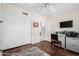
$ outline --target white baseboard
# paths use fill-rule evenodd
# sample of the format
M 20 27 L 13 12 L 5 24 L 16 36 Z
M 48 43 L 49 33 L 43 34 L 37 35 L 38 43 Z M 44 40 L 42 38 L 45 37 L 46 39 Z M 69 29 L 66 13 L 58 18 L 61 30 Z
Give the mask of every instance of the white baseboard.
M 51 40 L 44 40 L 47 41 L 51 42 Z

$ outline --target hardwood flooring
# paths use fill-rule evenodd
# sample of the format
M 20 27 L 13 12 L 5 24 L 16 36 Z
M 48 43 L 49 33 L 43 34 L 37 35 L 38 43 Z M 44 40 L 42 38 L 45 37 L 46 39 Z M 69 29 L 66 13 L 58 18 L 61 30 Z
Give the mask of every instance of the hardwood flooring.
M 74 52 L 68 51 L 65 52 L 65 50 L 61 48 L 58 47 L 58 53 L 55 49 L 51 49 L 51 47 L 50 42 L 46 41 L 41 41 L 41 42 L 34 44 L 30 44 L 21 46 L 16 48 L 5 50 L 3 52 L 3 56 L 8 56 L 12 53 L 16 53 L 22 50 L 22 49 L 26 49 L 26 50 L 34 46 L 37 46 L 38 47 L 47 53 L 51 56 L 79 56 L 79 54 Z

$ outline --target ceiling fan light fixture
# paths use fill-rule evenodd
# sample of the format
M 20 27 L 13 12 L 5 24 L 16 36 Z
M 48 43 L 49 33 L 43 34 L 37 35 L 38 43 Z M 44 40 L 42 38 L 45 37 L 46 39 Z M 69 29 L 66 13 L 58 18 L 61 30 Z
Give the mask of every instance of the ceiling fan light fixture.
M 28 13 L 24 12 L 23 11 L 23 15 L 28 15 Z
M 56 9 L 49 3 L 44 3 L 44 5 L 41 10 L 41 13 L 44 13 L 45 11 L 56 12 Z

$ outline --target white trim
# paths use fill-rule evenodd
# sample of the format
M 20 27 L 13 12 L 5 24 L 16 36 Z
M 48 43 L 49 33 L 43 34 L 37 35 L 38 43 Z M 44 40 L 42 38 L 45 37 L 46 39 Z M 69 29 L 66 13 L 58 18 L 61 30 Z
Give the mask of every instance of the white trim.
M 2 50 L 0 50 L 0 56 L 2 56 Z

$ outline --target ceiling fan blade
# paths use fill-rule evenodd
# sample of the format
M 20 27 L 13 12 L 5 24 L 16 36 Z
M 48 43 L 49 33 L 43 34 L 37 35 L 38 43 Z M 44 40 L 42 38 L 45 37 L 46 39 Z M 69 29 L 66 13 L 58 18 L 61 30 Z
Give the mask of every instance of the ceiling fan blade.
M 53 12 L 56 12 L 56 9 L 49 5 L 50 6 L 46 6 Z
M 44 7 L 41 9 L 41 13 L 44 13 L 46 11 L 46 7 Z
M 54 8 L 49 4 L 44 4 L 46 5 L 42 6 L 41 10 L 40 8 L 40 13 L 43 14 L 51 14 L 51 12 L 56 12 L 56 9 Z

